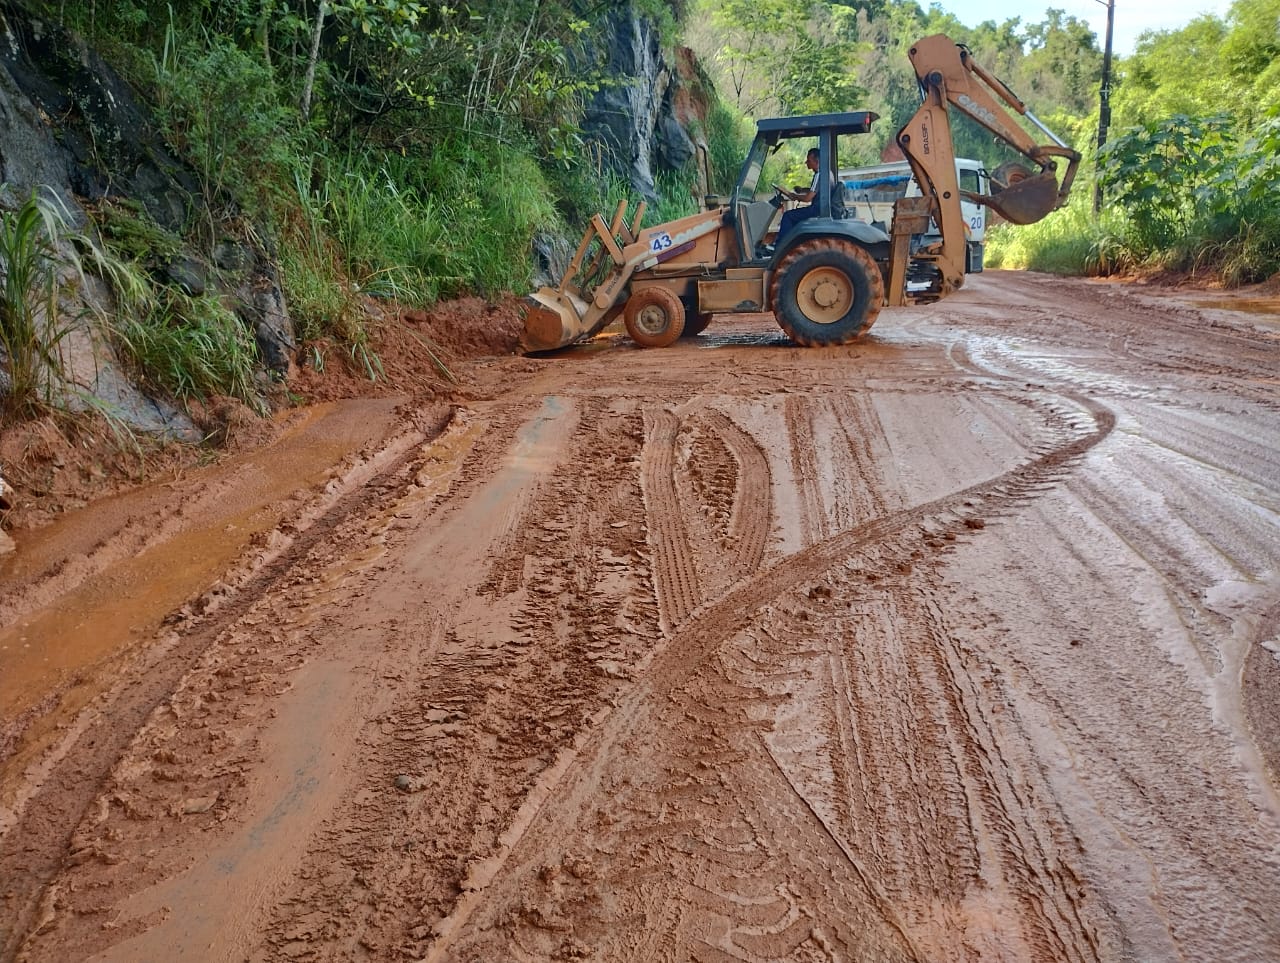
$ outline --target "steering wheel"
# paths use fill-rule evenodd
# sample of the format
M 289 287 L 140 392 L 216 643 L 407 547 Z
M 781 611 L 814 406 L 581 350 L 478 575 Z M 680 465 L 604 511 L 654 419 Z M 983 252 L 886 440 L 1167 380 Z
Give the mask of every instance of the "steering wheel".
M 783 203 L 792 198 L 789 191 L 775 183 L 770 185 L 774 193 L 771 202 L 776 207 L 781 207 Z

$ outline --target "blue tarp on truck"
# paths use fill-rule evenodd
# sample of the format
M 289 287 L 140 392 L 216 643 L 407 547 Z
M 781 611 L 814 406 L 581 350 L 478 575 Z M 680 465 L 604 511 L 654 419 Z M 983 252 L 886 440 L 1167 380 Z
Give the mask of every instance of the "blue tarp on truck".
M 854 190 L 860 190 L 888 186 L 897 186 L 907 183 L 912 176 L 908 173 L 899 175 L 886 176 L 863 180 L 852 180 L 843 182 L 847 189 Z

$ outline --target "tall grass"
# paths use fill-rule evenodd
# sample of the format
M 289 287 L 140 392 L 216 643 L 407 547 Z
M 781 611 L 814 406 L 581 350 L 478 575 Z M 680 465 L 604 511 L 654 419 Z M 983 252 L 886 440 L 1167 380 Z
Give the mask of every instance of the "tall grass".
M 655 179 L 655 188 L 658 198 L 645 219 L 646 224 L 658 224 L 684 217 L 697 212 L 700 208 L 696 173 L 691 162 L 683 171 L 671 173 L 659 173 Z
M 1001 224 L 987 229 L 985 265 L 992 268 L 1026 269 L 1066 275 L 1107 275 L 1133 266 L 1136 259 L 1125 239 L 1127 223 L 1122 213 L 1106 213 L 1099 219 L 1094 218 L 1085 199 L 1079 198 L 1068 207 L 1052 213 L 1041 221 L 1030 225 Z
M 531 268 L 529 252 L 533 234 L 560 223 L 546 181 L 534 158 L 516 148 L 498 144 L 483 152 L 470 142 L 442 143 L 427 156 L 407 157 L 391 154 L 357 154 L 328 158 L 299 172 L 295 180 L 301 222 L 293 232 L 304 248 L 285 257 L 285 274 L 296 307 L 301 307 L 304 315 L 346 313 L 353 307 L 349 295 L 365 294 L 419 305 L 471 291 L 490 296 L 527 287 Z
M 291 201 L 281 213 L 281 277 L 301 340 L 338 340 L 371 379 L 382 375 L 363 298 L 370 297 L 418 306 L 472 292 L 491 298 L 508 291 L 522 292 L 530 285 L 532 239 L 538 231 L 557 229 L 561 223 L 547 180 L 533 156 L 518 146 L 457 138 L 436 144 L 427 154 L 409 155 L 369 151 L 313 155 L 296 163 Z
M 181 400 L 203 399 L 216 395 L 232 396 L 261 411 L 262 404 L 252 380 L 257 358 L 256 343 L 244 323 L 212 297 L 191 297 L 166 289 L 152 304 L 152 310 L 140 315 L 127 313 L 118 317 L 112 326 L 116 341 L 146 383 Z
M 5 375 L 0 405 L 9 417 L 27 417 L 54 403 L 56 389 L 63 381 L 64 364 L 58 349 L 71 328 L 58 318 L 58 290 L 59 236 L 65 224 L 52 207 L 33 194 L 17 211 L 0 211 L 0 332 L 0 347 Z
M 1171 267 L 1195 274 L 1211 274 L 1230 287 L 1264 281 L 1280 272 L 1280 206 L 1273 202 L 1253 202 L 1242 198 L 1228 210 L 1204 214 L 1197 218 L 1191 229 L 1169 248 L 1167 258 Z
M 1152 239 L 1149 223 L 1136 224 L 1128 209 L 1119 205 L 1106 209 L 1096 219 L 1082 198 L 1065 210 L 1054 212 L 1040 222 L 1027 226 L 999 225 L 987 231 L 986 263 L 988 267 L 1037 270 L 1060 274 L 1101 276 L 1137 270 L 1182 272 L 1216 279 L 1229 286 L 1260 282 L 1280 272 L 1280 212 L 1267 201 L 1243 204 L 1226 211 L 1204 211 L 1189 220 L 1172 238 L 1157 243 Z
M 162 51 L 154 60 L 155 114 L 168 142 L 186 158 L 198 172 L 208 208 L 215 212 L 235 198 L 237 203 L 250 203 L 254 209 L 268 209 L 286 187 L 291 160 L 302 153 L 294 109 L 284 103 L 270 68 L 257 57 L 226 38 L 184 34 L 173 24 L 172 6 Z
M 709 189 L 711 193 L 729 194 L 736 183 L 753 135 L 750 122 L 718 101 L 709 112 L 703 132 L 708 145 L 709 159 Z

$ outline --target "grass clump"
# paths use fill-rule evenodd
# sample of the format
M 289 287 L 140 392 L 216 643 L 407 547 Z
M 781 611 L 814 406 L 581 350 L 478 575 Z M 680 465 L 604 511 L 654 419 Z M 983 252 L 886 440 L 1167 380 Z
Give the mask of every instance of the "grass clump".
M 304 339 L 319 336 L 334 327 L 347 341 L 356 333 L 351 320 L 360 313 L 360 296 L 392 299 L 419 307 L 470 291 L 489 297 L 528 287 L 531 267 L 528 253 L 534 234 L 561 222 L 539 166 L 527 152 L 504 144 L 483 152 L 467 141 L 445 141 L 428 158 L 370 153 L 312 159 L 294 175 L 295 211 L 285 219 L 288 242 L 282 246 L 283 280 Z
M 242 321 L 213 297 L 192 297 L 168 288 L 161 290 L 153 301 L 142 300 L 143 313 L 123 313 L 111 326 L 118 345 L 146 383 L 184 401 L 221 395 L 235 398 L 260 411 L 263 407 L 252 380 L 258 352 L 255 340 Z
M 129 260 L 163 263 L 178 257 L 182 250 L 184 240 L 176 234 L 158 225 L 139 202 L 131 199 L 109 198 L 101 201 L 90 212 L 104 242 L 116 256 Z
M 1132 266 L 1134 257 L 1125 240 L 1126 221 L 1122 214 L 1109 214 L 1099 219 L 1094 218 L 1083 198 L 1078 198 L 1069 207 L 1052 213 L 1041 221 L 1030 225 L 1002 224 L 989 228 L 986 234 L 985 264 L 992 268 L 1025 269 L 1065 275 L 1108 275 Z
M 57 390 L 64 380 L 64 365 L 58 349 L 71 328 L 59 320 L 58 299 L 59 238 L 65 223 L 53 208 L 34 194 L 15 211 L 0 211 L 0 359 L 4 366 L 0 389 L 0 407 L 7 418 L 28 418 L 55 404 Z

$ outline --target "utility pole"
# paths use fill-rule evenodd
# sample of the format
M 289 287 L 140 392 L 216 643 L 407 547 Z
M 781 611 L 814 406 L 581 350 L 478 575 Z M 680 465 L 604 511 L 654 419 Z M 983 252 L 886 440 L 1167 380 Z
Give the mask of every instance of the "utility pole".
M 1100 114 L 1097 145 L 1099 153 L 1106 144 L 1110 115 L 1111 70 L 1115 0 L 1096 0 L 1107 7 L 1107 19 L 1100 93 Z M 1095 168 L 1095 183 L 1093 207 L 1095 215 L 1100 213 L 1102 202 L 1102 190 L 1100 172 Z

